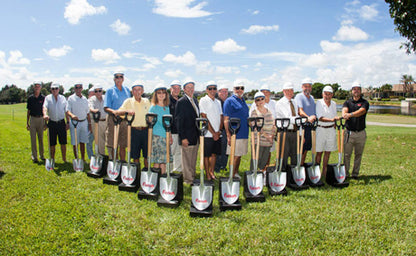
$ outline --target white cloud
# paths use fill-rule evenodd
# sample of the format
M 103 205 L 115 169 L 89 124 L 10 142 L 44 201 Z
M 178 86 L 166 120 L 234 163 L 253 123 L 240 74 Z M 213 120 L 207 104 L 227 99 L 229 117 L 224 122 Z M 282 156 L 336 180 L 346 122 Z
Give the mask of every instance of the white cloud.
M 60 48 L 53 48 L 49 50 L 44 50 L 47 55 L 54 58 L 58 58 L 67 55 L 70 50 L 71 52 L 72 48 L 70 46 L 66 45 L 65 45 Z
M 342 48 L 342 44 L 337 42 L 332 42 L 325 40 L 324 40 L 320 42 L 320 45 L 323 51 L 326 52 L 331 52 L 340 50 Z
M 271 53 L 254 54 L 250 55 L 250 57 L 255 58 L 269 58 L 275 60 L 281 60 L 289 62 L 298 62 L 304 58 L 305 56 L 305 54 L 298 53 L 294 52 L 269 52 Z
M 72 0 L 65 6 L 64 18 L 68 20 L 69 23 L 75 25 L 79 23 L 80 19 L 84 17 L 85 16 L 89 16 L 106 13 L 107 11 L 106 7 L 105 6 L 101 6 L 95 7 L 88 3 L 87 0 Z
M 183 55 L 181 56 L 176 56 L 172 54 L 167 54 L 163 59 L 163 61 L 168 62 L 176 63 L 185 65 L 186 66 L 192 66 L 198 63 L 197 62 L 195 55 L 192 52 L 188 51 Z
M 266 33 L 269 31 L 278 31 L 279 27 L 278 25 L 271 25 L 267 26 L 257 25 L 252 25 L 247 29 L 243 29 L 242 28 L 241 33 L 249 34 L 253 34 L 251 35 L 262 33 Z
M 169 70 L 164 73 L 167 76 L 173 78 L 178 78 L 179 76 L 183 76 L 184 74 L 181 70 L 177 69 L 175 70 Z
M 122 54 L 124 56 L 122 57 L 129 58 L 133 58 L 139 55 L 139 53 L 135 53 L 127 51 L 128 52 L 126 52 Z
M 359 11 L 360 17 L 364 19 L 365 20 L 376 20 L 374 19 L 378 16 L 378 12 L 376 8 L 376 4 L 371 4 L 373 5 L 363 5 L 360 9 Z
M 252 13 L 252 15 L 257 15 L 261 12 L 258 10 L 254 10 Z
M 137 39 L 135 40 L 134 40 L 130 43 L 134 44 L 138 43 L 142 41 L 142 39 Z
M 105 49 L 92 49 L 91 56 L 94 59 L 92 60 L 103 62 L 106 64 L 108 64 L 116 62 L 120 57 L 113 49 L 109 48 Z
M 342 41 L 358 41 L 367 40 L 370 36 L 365 32 L 359 28 L 352 26 L 343 25 L 343 26 L 338 30 L 336 35 L 332 37 L 333 40 Z
M 169 17 L 188 18 L 196 18 L 209 16 L 213 14 L 213 13 L 203 10 L 203 9 L 208 3 L 204 1 L 201 2 L 197 1 L 194 5 L 195 0 L 155 0 L 156 7 L 152 9 L 154 13 L 162 15 Z
M 126 35 L 128 34 L 130 30 L 130 26 L 126 23 L 120 21 L 120 19 L 115 20 L 110 26 L 112 29 L 114 31 L 120 35 Z
M 212 50 L 217 53 L 225 54 L 234 52 L 243 51 L 247 49 L 245 48 L 247 47 L 238 45 L 233 39 L 230 38 L 223 41 L 218 41 L 212 46 Z
M 10 56 L 7 61 L 9 65 L 28 65 L 30 64 L 30 60 L 26 58 L 23 58 L 23 55 L 19 50 L 9 51 Z

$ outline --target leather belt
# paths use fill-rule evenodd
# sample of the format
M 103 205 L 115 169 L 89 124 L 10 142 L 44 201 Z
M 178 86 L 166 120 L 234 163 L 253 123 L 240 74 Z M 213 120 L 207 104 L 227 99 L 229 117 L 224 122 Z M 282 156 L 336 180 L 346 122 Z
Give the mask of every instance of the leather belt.
M 39 118 L 44 116 L 42 115 L 31 115 L 31 117 L 34 117 Z
M 318 127 L 325 128 L 335 128 L 335 125 L 327 126 L 318 125 Z
M 131 127 L 136 130 L 142 131 L 147 129 L 147 127 Z
M 99 121 L 106 121 L 105 117 L 104 119 L 99 119 Z

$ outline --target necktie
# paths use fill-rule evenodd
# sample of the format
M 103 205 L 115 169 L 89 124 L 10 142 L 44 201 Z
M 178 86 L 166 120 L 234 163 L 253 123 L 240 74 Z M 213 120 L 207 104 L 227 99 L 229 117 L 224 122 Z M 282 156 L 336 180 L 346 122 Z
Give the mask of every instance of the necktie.
M 194 101 L 193 98 L 189 98 L 190 101 L 197 115 L 198 116 L 199 116 L 199 112 L 197 107 L 196 106 Z
M 296 116 L 296 114 L 294 106 L 292 100 L 288 101 L 290 102 L 290 106 L 292 114 L 292 116 Z

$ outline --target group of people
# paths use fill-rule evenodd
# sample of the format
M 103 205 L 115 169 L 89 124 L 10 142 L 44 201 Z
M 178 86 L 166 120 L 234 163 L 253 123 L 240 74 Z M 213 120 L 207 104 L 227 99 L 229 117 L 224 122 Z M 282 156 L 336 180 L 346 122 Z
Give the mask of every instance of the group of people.
M 110 159 L 125 160 L 127 141 L 127 122 L 124 117 L 133 115 L 131 143 L 131 156 L 137 164 L 142 156 L 145 168 L 150 164 L 161 169 L 162 174 L 166 172 L 166 143 L 170 143 L 173 163 L 173 171 L 182 172 L 185 183 L 190 184 L 194 181 L 199 142 L 199 130 L 195 123 L 196 118 L 201 117 L 208 119 L 208 129 L 204 139 L 204 165 L 208 181 L 216 178 L 215 173 L 226 168 L 230 149 L 231 133 L 229 127 L 231 118 L 240 118 L 240 127 L 236 133 L 236 140 L 233 175 L 239 177 L 238 172 L 242 156 L 248 153 L 249 126 L 248 121 L 249 116 L 264 118 L 264 124 L 260 132 L 260 146 L 258 164 L 259 170 L 265 170 L 270 161 L 270 154 L 275 148 L 276 129 L 274 119 L 279 118 L 290 118 L 291 122 L 288 128 L 283 163 L 286 167 L 289 157 L 291 164 L 296 164 L 296 135 L 297 127 L 294 121 L 299 116 L 306 117 L 311 124 L 318 119 L 316 152 L 316 163 L 321 164 L 322 151 L 324 152 L 323 175 L 325 174 L 330 152 L 337 149 L 334 122 L 338 119 L 335 102 L 331 100 L 334 92 L 329 85 L 324 88 L 322 94 L 323 98 L 316 102 L 311 94 L 312 84 L 310 80 L 302 82 L 302 92 L 294 96 L 294 84 L 286 83 L 283 88 L 283 97 L 277 101 L 271 99 L 270 87 L 264 86 L 255 95 L 253 104 L 249 107 L 244 97 L 245 85 L 241 79 L 234 82 L 231 97 L 226 86 L 219 86 L 212 80 L 205 85 L 206 95 L 198 101 L 194 95 L 195 85 L 194 81 L 187 81 L 183 85 L 178 81 L 173 81 L 170 85 L 170 95 L 166 86 L 157 85 L 150 100 L 142 96 L 144 92 L 144 85 L 136 84 L 129 88 L 123 85 L 125 75 L 119 72 L 114 74 L 114 85 L 103 94 L 103 88 L 99 86 L 90 89 L 88 99 L 81 94 L 83 87 L 82 83 L 75 84 L 75 93 L 67 99 L 59 93 L 59 84 L 51 84 L 51 94 L 45 97 L 40 92 L 42 83 L 34 82 L 34 94 L 29 97 L 27 104 L 27 129 L 30 130 L 32 149 L 32 161 L 38 161 L 36 138 L 38 138 L 40 159 L 44 160 L 43 141 L 43 131 L 46 122 L 49 129 L 50 155 L 54 160 L 57 138 L 61 146 L 62 160 L 66 162 L 67 129 L 70 129 L 71 143 L 76 156 L 74 124 L 77 130 L 77 140 L 80 144 L 80 158 L 85 159 L 85 146 L 92 148 L 93 138 L 98 144 L 98 153 L 104 155 L 106 146 Z M 348 176 L 351 154 L 354 148 L 355 156 L 352 178 L 356 178 L 359 173 L 361 158 L 365 142 L 365 118 L 370 104 L 361 96 L 361 86 L 355 83 L 352 87 L 352 98 L 345 101 L 342 110 L 342 117 L 346 120 L 345 153 L 345 165 Z M 152 155 L 148 156 L 148 129 L 146 121 L 146 113 L 156 113 L 158 117 L 153 129 Z M 307 151 L 311 150 L 311 128 L 305 127 L 305 141 L 300 164 L 304 163 Z M 166 132 L 162 122 L 162 115 L 172 114 L 171 133 L 170 141 L 166 141 Z M 124 118 L 119 127 L 118 145 L 114 145 L 114 115 Z M 93 134 L 92 125 L 98 125 L 98 134 Z M 100 113 L 98 120 L 93 120 L 91 113 Z M 118 155 L 113 155 L 113 147 L 118 147 Z M 88 157 L 92 156 L 92 150 L 88 150 Z M 183 96 L 179 97 L 182 88 Z M 150 156 L 151 164 L 147 161 Z

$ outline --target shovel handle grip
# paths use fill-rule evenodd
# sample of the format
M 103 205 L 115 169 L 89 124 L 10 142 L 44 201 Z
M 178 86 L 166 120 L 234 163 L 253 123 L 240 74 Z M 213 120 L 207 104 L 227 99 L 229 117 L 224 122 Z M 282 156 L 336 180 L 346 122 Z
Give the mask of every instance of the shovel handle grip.
M 78 121 L 73 119 L 71 119 L 71 121 L 72 125 L 76 128 L 78 124 Z
M 264 117 L 256 117 L 256 128 L 259 133 L 260 131 L 264 125 Z
M 131 117 L 129 120 L 129 116 L 127 112 L 126 111 L 124 119 L 126 120 L 129 126 L 131 126 L 131 125 L 134 120 L 135 116 L 135 114 L 131 115 Z
M 316 118 L 311 124 L 310 122 L 310 125 L 313 131 L 314 130 L 315 131 L 317 129 L 318 121 Z
M 112 116 L 114 124 L 115 125 L 119 125 L 121 123 L 122 119 L 120 116 L 116 115 L 113 114 Z
M 98 112 L 91 112 L 94 122 L 98 123 L 101 115 L 100 111 L 96 111 Z
M 229 122 L 228 128 L 231 134 L 236 134 L 239 128 L 240 128 L 240 124 L 241 124 L 240 118 L 231 118 L 230 117 Z
M 278 130 L 283 131 L 287 130 L 288 126 L 289 128 L 290 123 L 290 119 L 288 118 L 276 118 L 275 120 L 275 124 L 278 129 Z
M 254 131 L 257 126 L 256 121 L 256 117 L 248 117 L 247 119 L 247 123 L 250 128 L 251 132 L 255 132 Z
M 204 118 L 196 118 L 195 121 L 196 126 L 200 134 L 200 136 L 204 136 L 206 133 L 208 129 L 208 119 Z
M 149 128 L 154 128 L 152 127 L 156 124 L 157 120 L 157 114 L 153 113 L 147 113 L 146 116 L 146 122 Z
M 342 127 L 343 130 L 345 126 L 345 119 L 341 117 L 339 120 L 335 120 L 335 125 L 339 131 Z
M 173 116 L 169 114 L 165 115 L 163 115 L 162 118 L 162 122 L 164 129 L 165 127 L 166 132 L 170 132 L 171 131 Z

